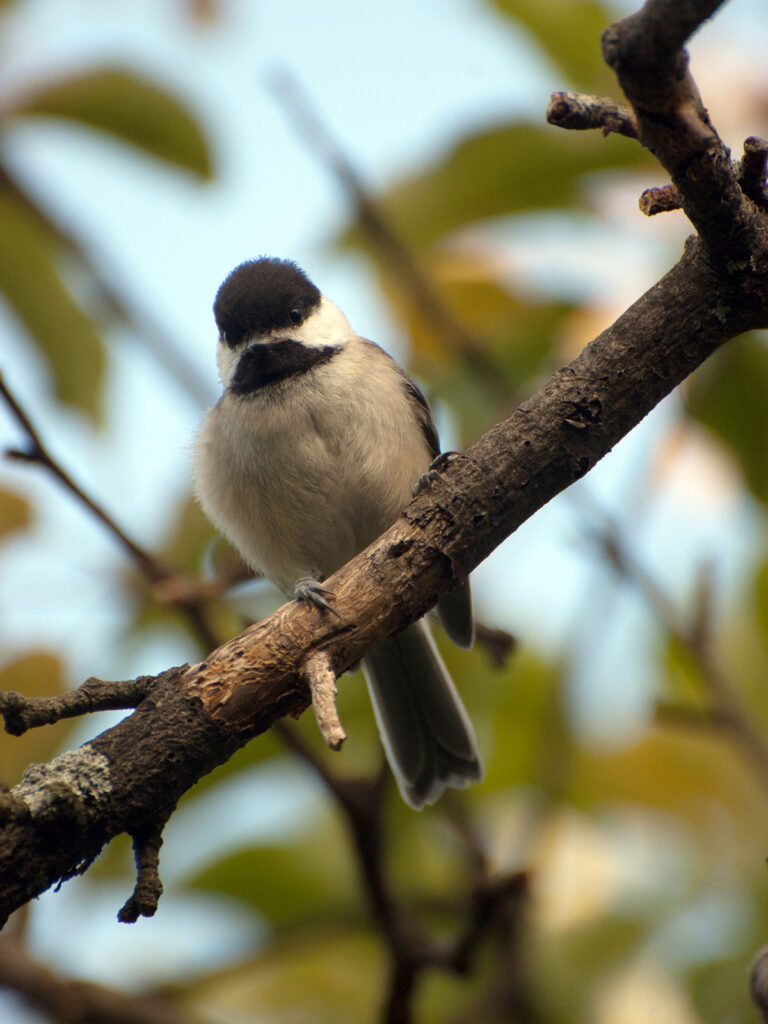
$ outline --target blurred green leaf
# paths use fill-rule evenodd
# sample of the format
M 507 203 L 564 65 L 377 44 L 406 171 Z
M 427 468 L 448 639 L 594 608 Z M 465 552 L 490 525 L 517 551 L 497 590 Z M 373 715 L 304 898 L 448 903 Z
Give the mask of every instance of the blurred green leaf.
M 441 246 L 422 254 L 421 262 L 442 302 L 466 334 L 464 345 L 448 341 L 442 328 L 423 310 L 405 296 L 399 281 L 386 265 L 378 267 L 380 284 L 395 315 L 399 318 L 412 345 L 412 370 L 429 382 L 429 397 L 448 402 L 460 424 L 462 441 L 469 444 L 492 422 L 509 414 L 530 379 L 550 369 L 553 349 L 573 308 L 565 303 L 529 300 L 516 293 L 500 279 L 498 264 L 483 251 Z
M 367 928 L 330 926 L 292 935 L 271 950 L 212 977 L 195 980 L 185 993 L 196 1013 L 202 1010 L 205 1019 L 242 1023 L 259 1021 L 263 1024 L 363 1024 L 377 1019 L 383 975 L 385 971 L 384 957 L 380 942 Z
M 754 579 L 754 607 L 759 635 L 768 650 L 768 561 L 764 560 L 757 568 Z
M 32 510 L 27 500 L 20 495 L 5 489 L 0 489 L 0 540 L 12 533 L 25 529 L 32 522 Z
M 716 434 L 733 452 L 742 468 L 747 484 L 755 496 L 764 502 L 768 502 L 768 459 L 766 455 L 766 440 L 768 434 L 768 351 L 764 336 L 751 334 L 730 342 L 716 353 L 692 376 L 687 394 L 687 411 Z
M 111 68 L 105 68 L 74 75 L 57 81 L 29 94 L 7 113 L 15 117 L 42 115 L 76 121 L 112 135 L 168 163 L 207 179 L 212 176 L 212 163 L 207 143 L 197 122 L 182 103 L 164 89 L 129 71 Z
M 105 351 L 95 323 L 78 305 L 67 290 L 58 271 L 56 245 L 37 220 L 7 193 L 0 192 L 0 231 L 4 240 L 0 252 L 0 290 L 31 336 L 43 351 L 51 370 L 56 395 L 63 402 L 77 407 L 98 422 L 101 415 L 101 391 L 105 367 Z
M 191 493 L 184 497 L 178 505 L 165 533 L 167 538 L 161 549 L 161 556 L 171 564 L 183 571 L 196 576 L 200 571 L 204 551 L 218 536 L 216 529 L 205 515 L 200 505 Z
M 596 980 L 621 966 L 643 944 L 644 930 L 639 922 L 607 916 L 581 927 L 573 928 L 560 932 L 540 932 L 534 938 L 535 955 L 532 980 L 541 1001 L 540 1005 L 545 1012 L 544 1019 L 573 1024 L 586 1024 L 597 1019 L 587 1012 L 587 1006 L 594 997 Z
M 469 707 L 471 717 L 480 731 L 480 744 L 484 754 L 486 777 L 482 786 L 484 795 L 495 789 L 532 785 L 552 795 L 558 796 L 562 789 L 562 777 L 569 763 L 570 745 L 564 729 L 560 691 L 561 673 L 557 667 L 547 664 L 525 649 L 503 670 L 492 667 L 477 648 L 470 653 L 471 666 L 463 671 L 457 668 L 457 659 L 444 647 L 443 652 Z M 468 652 L 461 652 L 462 663 L 466 661 Z M 474 700 L 479 702 L 477 712 L 473 708 Z
M 252 907 L 267 919 L 272 927 L 279 930 L 302 924 L 358 916 L 361 906 L 357 884 L 358 870 L 338 818 L 329 814 L 323 818 L 308 836 L 277 846 L 256 846 L 230 854 L 204 869 L 187 883 L 187 887 L 232 897 Z
M 384 214 L 412 246 L 425 247 L 457 229 L 484 219 L 537 210 L 560 209 L 570 206 L 580 195 L 583 176 L 591 172 L 650 166 L 650 159 L 636 142 L 615 136 L 606 139 L 596 132 L 567 132 L 547 126 L 516 123 L 503 125 L 468 136 L 430 167 L 400 182 L 379 198 Z M 352 226 L 340 239 L 342 245 L 361 245 L 362 239 L 358 227 Z
M 747 979 L 749 963 L 765 940 L 764 929 L 755 928 L 751 945 L 742 944 L 741 949 L 727 959 L 713 961 L 709 959 L 690 972 L 688 979 L 692 999 L 702 1021 L 713 1021 L 756 1022 L 758 1017 L 750 997 Z M 756 921 L 766 920 L 755 913 Z
M 493 5 L 501 12 L 523 26 L 536 40 L 541 48 L 562 70 L 573 87 L 598 94 L 616 94 L 618 90 L 615 76 L 603 61 L 601 46 L 601 33 L 614 20 L 603 4 L 589 0 L 493 0 Z M 564 88 L 561 83 L 554 88 Z

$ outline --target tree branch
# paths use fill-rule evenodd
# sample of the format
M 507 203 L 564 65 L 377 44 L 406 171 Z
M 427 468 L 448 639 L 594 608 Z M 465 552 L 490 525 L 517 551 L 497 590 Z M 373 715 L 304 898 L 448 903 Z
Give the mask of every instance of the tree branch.
M 681 205 L 714 260 L 726 268 L 749 258 L 755 245 L 764 248 L 765 222 L 741 191 L 728 150 L 715 132 L 688 67 L 688 55 L 682 48 L 687 39 L 717 10 L 723 0 L 648 0 L 641 9 L 603 32 L 603 56 L 614 72 L 636 115 L 639 141 L 665 166 L 680 197 Z
M 133 835 L 133 844 L 137 875 L 136 885 L 132 894 L 118 913 L 118 920 L 124 923 L 134 923 L 140 916 L 151 917 L 156 911 L 163 888 L 159 875 L 159 854 L 162 843 L 162 832 L 166 819 L 162 819 L 149 828 Z
M 410 1020 L 410 1004 L 413 992 L 422 974 L 432 968 L 456 974 L 466 974 L 478 949 L 494 927 L 504 920 L 508 923 L 520 915 L 528 894 L 528 880 L 524 872 L 490 874 L 484 852 L 473 842 L 470 852 L 474 879 L 465 895 L 456 898 L 456 905 L 462 912 L 463 924 L 453 941 L 432 938 L 395 894 L 385 866 L 385 832 L 382 821 L 384 784 L 388 777 L 386 767 L 373 779 L 343 779 L 336 776 L 303 742 L 294 730 L 278 722 L 277 727 L 286 743 L 318 773 L 338 804 L 346 822 L 356 851 L 362 886 L 373 922 L 378 926 L 389 955 L 389 981 L 386 987 L 380 1019 L 385 1024 L 403 1024 Z
M 29 697 L 13 691 L 0 691 L 0 714 L 3 718 L 6 732 L 17 737 L 29 729 L 55 723 L 64 719 L 98 711 L 136 708 L 148 693 L 154 683 L 154 677 L 142 676 L 123 682 L 107 682 L 91 677 L 78 688 L 50 697 Z
M 166 1001 L 147 994 L 133 995 L 90 982 L 64 979 L 30 955 L 14 936 L 1 936 L 0 941 L 0 986 L 18 993 L 28 1004 L 61 1024 L 154 1024 L 195 1024 L 192 1017 L 175 1008 Z
M 743 144 L 744 153 L 743 158 L 734 165 L 736 178 L 745 196 L 764 213 L 768 211 L 768 189 L 766 189 L 766 161 L 768 157 L 768 141 L 750 135 Z M 667 185 L 645 190 L 639 200 L 640 211 L 649 216 L 682 208 L 681 198 L 675 185 Z
M 580 130 L 601 129 L 604 135 L 615 133 L 634 139 L 638 139 L 638 126 L 633 110 L 609 98 L 567 91 L 552 92 L 546 115 L 548 123 L 565 129 Z

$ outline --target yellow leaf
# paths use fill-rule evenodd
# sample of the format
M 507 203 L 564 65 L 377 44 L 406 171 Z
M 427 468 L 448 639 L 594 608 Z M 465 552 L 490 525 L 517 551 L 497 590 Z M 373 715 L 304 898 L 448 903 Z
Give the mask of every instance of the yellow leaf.
M 0 539 L 14 532 L 22 530 L 29 526 L 32 518 L 31 508 L 26 499 L 17 494 L 0 488 Z
M 15 785 L 19 780 L 24 769 L 30 763 L 47 761 L 55 755 L 62 741 L 64 733 L 71 726 L 70 722 L 62 722 L 55 725 L 32 729 L 20 737 L 5 735 L 0 743 L 0 783 L 7 786 Z M 61 693 L 65 688 L 63 666 L 59 659 L 51 653 L 40 651 L 27 654 L 9 663 L 0 669 L 0 690 L 20 692 L 26 696 L 47 697 Z

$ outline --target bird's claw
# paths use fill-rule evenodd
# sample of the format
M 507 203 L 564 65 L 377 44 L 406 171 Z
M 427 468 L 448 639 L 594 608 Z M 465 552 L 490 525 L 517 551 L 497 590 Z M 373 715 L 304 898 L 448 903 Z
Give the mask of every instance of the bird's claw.
M 412 496 L 415 498 L 425 490 L 433 483 L 441 479 L 441 473 L 453 459 L 463 457 L 459 452 L 443 452 L 435 458 L 428 469 L 419 479 L 413 489 Z
M 326 610 L 340 618 L 339 614 L 334 607 L 330 604 L 328 598 L 333 599 L 335 596 L 333 592 L 326 589 L 315 579 L 309 577 L 300 579 L 295 583 L 293 595 L 295 600 L 304 601 L 322 610 Z

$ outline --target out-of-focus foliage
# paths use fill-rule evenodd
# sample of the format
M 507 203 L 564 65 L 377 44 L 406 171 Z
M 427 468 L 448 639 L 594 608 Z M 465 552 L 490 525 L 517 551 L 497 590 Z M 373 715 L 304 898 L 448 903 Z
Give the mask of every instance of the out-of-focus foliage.
M 517 120 L 480 129 L 460 139 L 434 162 L 394 184 L 375 199 L 386 221 L 411 249 L 432 280 L 443 304 L 474 340 L 470 351 L 456 347 L 429 310 L 417 305 L 404 293 L 398 272 L 379 256 L 377 240 L 368 237 L 363 223 L 353 223 L 340 237 L 341 246 L 352 246 L 372 257 L 383 289 L 412 341 L 415 368 L 430 381 L 431 389 L 455 409 L 465 440 L 470 441 L 493 419 L 505 415 L 531 381 L 551 367 L 548 358 L 567 327 L 570 308 L 562 302 L 542 301 L 525 296 L 493 250 L 486 251 L 476 237 L 488 222 L 536 211 L 572 212 L 581 207 L 590 174 L 653 171 L 652 158 L 634 142 L 613 135 L 608 143 L 598 132 L 564 132 L 541 123 L 532 124 Z M 572 81 L 598 92 L 608 91 L 611 82 L 599 55 L 599 30 L 611 21 L 608 12 L 598 3 L 501 2 L 497 3 L 513 21 L 527 28 L 560 70 L 559 87 Z M 557 23 L 551 40 L 549 30 Z
M 15 531 L 22 530 L 30 524 L 32 513 L 28 502 L 21 496 L 5 489 L 0 489 L 0 541 L 7 535 L 11 534 Z
M 289 1007 L 294 1019 L 342 1024 L 355 1024 L 376 1019 L 378 991 L 384 967 L 381 951 L 368 928 L 356 927 L 336 928 L 319 922 L 317 929 L 305 932 L 299 929 L 285 942 L 278 941 L 267 955 L 258 956 L 229 971 L 224 971 L 192 983 L 186 996 L 188 1005 L 212 1020 L 253 1020 L 278 1021 L 285 1018 L 285 1008 Z M 252 1019 L 248 1016 L 256 1006 Z
M 611 17 L 605 5 L 594 0 L 572 0 L 566 4 L 558 0 L 493 0 L 495 7 L 510 18 L 515 25 L 524 27 L 534 38 L 537 44 L 566 77 L 565 83 L 579 90 L 602 95 L 615 94 L 615 78 L 602 60 L 600 38 Z
M 65 667 L 55 653 L 47 651 L 32 651 L 0 666 L 0 690 L 17 692 L 36 697 L 48 697 L 57 695 L 66 689 Z M 20 779 L 23 771 L 29 764 L 48 761 L 54 756 L 70 730 L 70 723 L 58 723 L 52 728 L 31 730 L 12 742 L 4 741 L 0 747 L 0 786 L 14 786 Z
M 499 669 L 481 646 L 465 653 L 438 642 L 475 721 L 486 764 L 486 780 L 418 815 L 404 807 L 389 780 L 384 809 L 384 861 L 393 894 L 447 942 L 464 927 L 480 849 L 490 876 L 526 869 L 532 889 L 513 942 L 495 932 L 463 978 L 430 973 L 417 988 L 414 1017 L 418 1024 L 535 1020 L 545 1024 L 631 1024 L 652 1019 L 674 1024 L 746 1024 L 751 1020 L 745 974 L 753 952 L 766 941 L 768 786 L 733 730 L 713 725 L 705 666 L 682 644 L 662 602 L 647 655 L 657 698 L 630 736 L 585 736 L 574 717 L 572 650 L 538 650 L 522 635 L 519 654 Z M 476 128 L 376 197 L 384 216 L 405 242 L 463 332 L 461 344 L 436 330 L 358 222 L 346 225 L 334 242 L 368 257 L 393 315 L 413 342 L 413 366 L 468 441 L 503 415 L 558 363 L 565 338 L 586 312 L 574 299 L 525 294 L 513 259 L 499 260 L 499 241 L 483 232 L 523 212 L 552 211 L 601 220 L 583 201 L 592 174 L 658 183 L 658 171 L 637 144 L 615 137 L 564 132 L 538 124 L 511 122 Z M 223 910 L 235 904 L 263 926 L 262 942 L 220 970 L 166 978 L 182 1002 L 206 1021 L 368 1021 L 376 1019 L 388 972 L 383 942 L 370 917 L 348 826 L 309 765 L 300 762 L 316 786 L 290 837 L 225 841 L 181 880 L 169 884 L 170 894 L 205 897 Z M 0 179 L 0 229 L 7 242 L 0 257 L 0 287 L 51 375 L 57 400 L 83 410 L 97 423 L 103 398 L 110 315 L 68 285 L 68 260 L 91 273 L 92 291 L 99 293 L 98 276 L 81 244 L 11 180 Z M 8 119 L 58 117 L 88 125 L 205 180 L 214 165 L 194 118 L 160 86 L 113 68 L 44 82 L 8 112 Z M 743 478 L 753 513 L 765 524 L 768 366 L 764 337 L 734 341 L 693 376 L 680 417 L 694 417 Z M 553 66 L 552 90 L 570 86 L 616 95 L 616 86 L 599 58 L 599 34 L 614 14 L 597 3 L 550 0 L 495 0 L 500 31 L 511 25 L 526 32 Z M 768 735 L 764 693 L 768 670 L 768 556 L 756 550 L 751 578 L 731 608 L 719 609 L 707 646 L 764 744 Z M 324 767 L 347 780 L 376 777 L 382 757 L 360 674 L 341 680 L 339 706 L 349 737 L 340 756 L 324 750 L 309 715 L 290 727 Z M 189 578 L 233 569 L 195 503 L 185 494 L 170 515 L 156 554 Z M 178 813 L 205 819 L 206 800 L 241 780 L 254 780 L 247 799 L 260 800 L 259 780 L 282 770 L 290 753 L 273 730 L 236 754 L 185 797 Z M 132 599 L 123 637 L 127 647 L 161 631 L 183 632 L 192 657 L 206 653 L 182 613 L 132 572 L 114 576 L 114 588 Z M 68 680 L 58 652 L 30 651 L 0 666 L 0 687 L 41 694 L 57 692 Z M 63 726 L 2 743 L 0 782 L 13 782 L 28 761 L 49 759 L 66 737 Z M 133 885 L 128 841 L 121 836 L 84 877 L 82 886 Z M 17 494 L 0 490 L 0 542 L 10 542 L 29 526 L 34 512 Z M 208 602 L 211 625 L 223 639 L 244 625 L 237 596 Z M 225 17 L 215 3 L 189 3 L 195 18 Z M 514 994 L 536 1011 L 527 1018 L 511 1009 Z M 260 614 L 275 600 L 264 587 L 255 597 Z M 599 597 L 614 597 L 604 579 Z M 618 668 L 615 692 L 627 682 Z
M 120 314 L 109 300 L 97 264 L 90 260 L 75 235 L 49 213 L 0 160 L 0 232 L 4 240 L 0 262 L 0 292 L 42 354 L 49 368 L 56 398 L 85 412 L 96 424 L 100 421 L 106 356 L 104 348 L 105 330 Z M 103 132 L 169 165 L 208 180 L 212 174 L 212 162 L 204 135 L 194 118 L 171 93 L 131 72 L 115 67 L 55 77 L 23 92 L 3 108 L 0 128 L 9 132 L 15 125 L 44 117 L 75 123 Z
M 747 483 L 755 496 L 762 502 L 768 501 L 768 463 L 765 440 L 768 436 L 768 350 L 764 336 L 748 336 L 719 353 L 696 374 L 687 396 L 687 406 L 689 413 L 708 427 L 729 446 L 741 466 Z
M 17 195 L 0 192 L 0 230 L 5 241 L 0 258 L 0 289 L 28 333 L 40 347 L 51 373 L 57 399 L 83 410 L 97 422 L 100 417 L 106 357 L 97 319 L 82 308 L 65 284 L 61 273 L 62 255 L 58 242 Z
M 435 165 L 395 185 L 382 199 L 382 208 L 388 220 L 417 248 L 429 246 L 451 233 L 485 219 L 539 210 L 563 209 L 570 207 L 583 189 L 584 175 L 600 171 L 650 165 L 650 160 L 633 142 L 619 137 L 607 147 L 599 134 L 587 133 L 570 134 L 546 126 L 514 123 L 485 130 L 461 141 Z
M 25 94 L 6 110 L 6 118 L 23 118 L 37 115 L 74 121 L 107 133 L 168 163 L 205 178 L 211 178 L 212 164 L 208 146 L 197 122 L 180 102 L 165 90 L 126 70 L 115 68 L 105 68 L 70 76 L 44 85 Z

